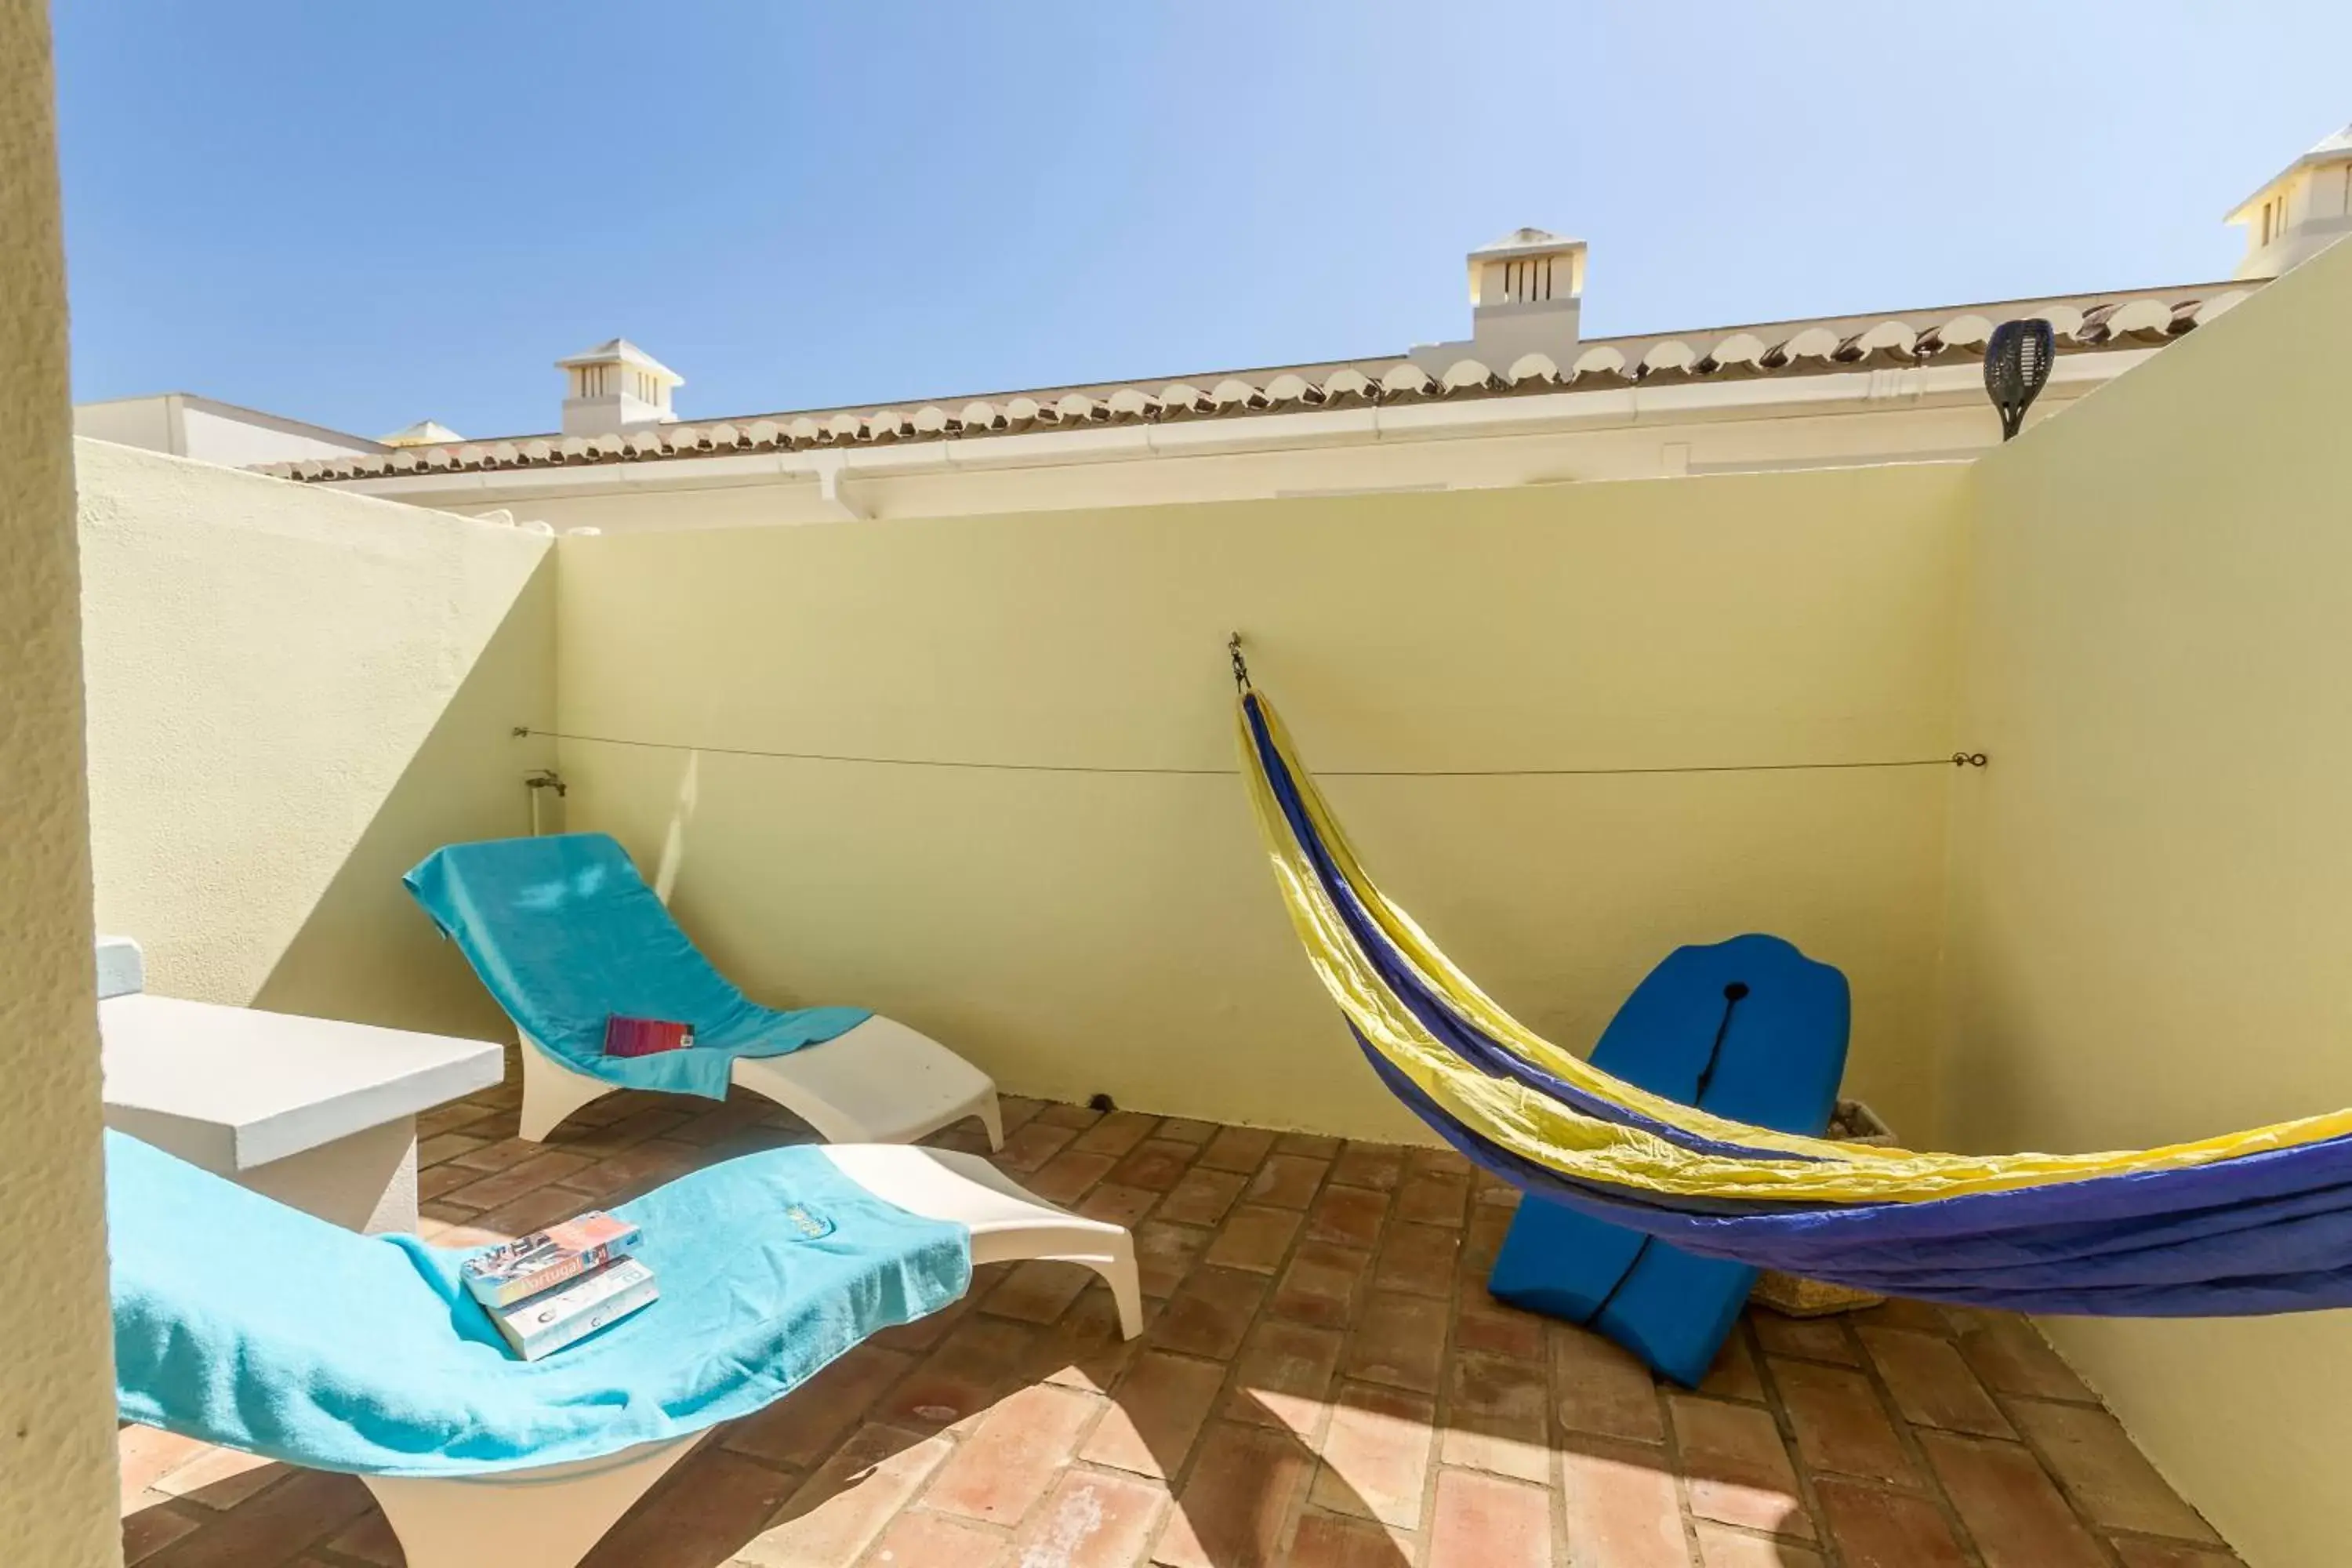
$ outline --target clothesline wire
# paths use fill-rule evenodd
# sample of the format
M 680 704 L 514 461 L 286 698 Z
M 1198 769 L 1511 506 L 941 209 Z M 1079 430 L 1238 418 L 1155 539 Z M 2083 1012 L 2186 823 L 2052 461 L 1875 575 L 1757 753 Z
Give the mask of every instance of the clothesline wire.
M 585 743 L 767 759 L 850 764 L 1034 773 L 1225 777 L 1237 776 L 1239 768 L 1062 763 L 887 756 L 702 745 L 664 741 L 575 733 L 519 726 L 512 731 L 514 738 L 540 737 Z M 1433 769 L 1317 769 L 1320 778 L 1431 778 L 1580 777 L 1833 771 L 1987 765 L 1985 753 L 1960 752 L 1937 757 L 1850 761 L 1549 768 Z

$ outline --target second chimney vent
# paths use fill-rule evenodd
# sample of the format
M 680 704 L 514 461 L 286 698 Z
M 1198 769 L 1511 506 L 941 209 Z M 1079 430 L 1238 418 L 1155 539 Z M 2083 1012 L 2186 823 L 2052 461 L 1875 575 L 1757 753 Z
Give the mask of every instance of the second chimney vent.
M 1466 259 L 1473 319 L 1470 339 L 1414 347 L 1410 357 L 1433 374 L 1441 374 L 1459 359 L 1475 359 L 1499 371 L 1529 353 L 1542 353 L 1564 366 L 1572 361 L 1579 339 L 1586 243 L 1527 226 L 1469 253 Z
M 684 379 L 626 340 L 618 338 L 556 363 L 568 378 L 560 429 L 566 435 L 601 435 L 676 421 L 671 395 Z

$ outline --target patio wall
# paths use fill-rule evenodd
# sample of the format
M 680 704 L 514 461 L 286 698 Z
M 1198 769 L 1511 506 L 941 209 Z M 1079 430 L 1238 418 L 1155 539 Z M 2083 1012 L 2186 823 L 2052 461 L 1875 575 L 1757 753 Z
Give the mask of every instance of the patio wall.
M 119 1563 L 100 1104 L 78 652 L 65 283 L 54 151 L 47 9 L 38 0 L 0 0 L 0 144 L 10 166 L 0 183 L 0 803 L 8 828 L 0 848 L 0 1253 L 8 1266 L 0 1363 L 0 1563 L 87 1568 Z
M 1947 1129 L 1962 1147 L 2078 1149 L 2152 1144 L 2352 1105 L 2352 245 L 2273 283 L 2240 310 L 1977 466 L 1966 731 L 1994 760 L 1959 792 L 1952 928 L 1956 1035 L 1948 1055 Z M 2046 1325 L 2157 1461 L 2257 1568 L 2341 1563 L 2352 1521 L 2338 1458 L 2352 1439 L 2352 1317 L 2336 1314 L 2171 1323 L 2059 1320 Z
M 1021 1090 L 1276 1126 L 1370 1134 L 1407 1131 L 1321 994 L 1284 918 L 1235 777 L 1035 773 L 782 760 L 757 752 L 1229 771 L 1234 759 L 1224 636 L 1244 629 L 1254 668 L 1319 769 L 1620 767 L 1936 757 L 1950 752 L 1959 468 L 1923 466 L 1436 494 L 1302 500 L 961 520 L 562 539 L 559 599 L 562 731 L 657 746 L 563 741 L 573 826 L 611 829 L 638 856 L 719 963 L 769 999 L 866 1003 L 937 1034 Z M 1675 944 L 1769 928 L 1847 970 L 1858 1000 L 1852 1080 L 1903 1128 L 1933 1121 L 1933 1007 L 1950 768 L 1563 778 L 1328 780 L 1372 867 L 1471 970 L 1536 1027 L 1581 1048 L 1645 970 Z
M 99 927 L 142 941 L 152 989 L 172 994 L 486 1037 L 507 1036 L 498 1010 L 398 884 L 403 870 L 443 842 L 529 831 L 526 773 L 552 760 L 547 742 L 512 740 L 514 726 L 543 727 L 553 708 L 553 556 L 546 536 L 92 441 L 76 443 L 81 510 L 92 831 Z

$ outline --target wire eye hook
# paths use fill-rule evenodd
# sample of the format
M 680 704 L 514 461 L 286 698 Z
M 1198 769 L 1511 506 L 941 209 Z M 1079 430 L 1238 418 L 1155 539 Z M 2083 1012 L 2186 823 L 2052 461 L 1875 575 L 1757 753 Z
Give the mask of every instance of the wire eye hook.
M 1242 636 L 1237 630 L 1229 635 L 1227 647 L 1237 692 L 1248 692 L 1251 689 L 1250 676 L 1242 649 Z

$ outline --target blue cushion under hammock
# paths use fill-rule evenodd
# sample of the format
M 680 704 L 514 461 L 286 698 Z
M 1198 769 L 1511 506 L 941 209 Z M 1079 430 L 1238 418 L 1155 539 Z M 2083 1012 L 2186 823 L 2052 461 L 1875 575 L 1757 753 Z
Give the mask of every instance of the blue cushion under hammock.
M 1591 1055 L 1592 1066 L 1624 1082 L 1725 1117 L 1788 1132 L 1819 1135 L 1830 1122 L 1847 1051 L 1851 1004 L 1844 976 L 1776 937 L 1753 933 L 1717 944 L 1679 948 L 1655 968 L 1621 1007 Z M 1489 1278 L 1490 1292 L 1513 1306 L 1598 1329 L 1666 1376 L 1691 1386 L 1702 1380 L 1738 1317 L 1758 1271 L 1741 1263 L 1694 1256 L 1644 1234 L 1530 1194 L 1522 1203 Z

